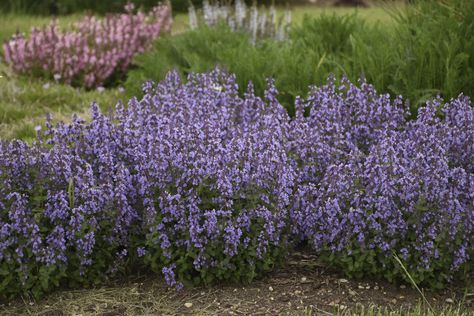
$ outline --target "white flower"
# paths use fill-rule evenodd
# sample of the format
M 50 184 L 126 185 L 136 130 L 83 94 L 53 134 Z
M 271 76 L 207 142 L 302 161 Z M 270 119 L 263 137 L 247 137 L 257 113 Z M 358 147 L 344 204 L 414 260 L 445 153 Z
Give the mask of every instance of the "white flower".
M 196 11 L 194 7 L 191 2 L 191 4 L 189 8 L 188 7 L 189 15 L 189 21 L 191 30 L 193 30 L 197 28 L 198 27 L 198 23 Z
M 34 128 L 36 132 L 37 132 L 41 131 L 42 127 L 40 125 L 36 125 L 38 126 L 34 126 L 36 127 Z
M 46 90 L 50 88 L 50 83 L 46 83 L 41 87 L 44 87 L 42 88 Z
M 222 86 L 216 84 L 212 86 L 212 89 L 216 91 L 221 92 L 223 88 L 222 87 Z
M 105 88 L 101 86 L 99 86 L 98 88 L 97 86 L 97 90 L 100 94 L 101 93 L 105 91 Z
M 54 74 L 54 80 L 58 81 L 59 80 L 61 79 L 61 75 L 59 74 Z

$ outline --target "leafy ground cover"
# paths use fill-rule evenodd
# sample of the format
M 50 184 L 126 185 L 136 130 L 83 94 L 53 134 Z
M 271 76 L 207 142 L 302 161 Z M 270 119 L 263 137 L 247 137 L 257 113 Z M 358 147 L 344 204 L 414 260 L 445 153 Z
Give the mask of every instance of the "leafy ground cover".
M 270 79 L 264 98 L 256 97 L 250 83 L 244 98 L 239 98 L 235 76 L 216 70 L 208 74 L 192 74 L 184 85 L 176 72 L 169 73 L 166 80 L 156 86 L 148 85 L 143 100 L 131 99 L 126 109 L 119 103 L 115 113 L 101 114 L 94 105 L 90 123 L 75 117 L 71 123 L 38 131 L 38 141 L 30 146 L 20 141 L 0 142 L 1 205 L 5 211 L 1 215 L 0 248 L 2 281 L 0 291 L 5 298 L 30 293 L 37 297 L 57 287 L 103 283 L 107 276 L 142 266 L 164 275 L 168 285 L 176 287 L 224 282 L 249 282 L 278 266 L 290 244 L 308 242 L 316 254 L 351 277 L 372 277 L 439 288 L 458 278 L 469 282 L 474 246 L 474 111 L 468 98 L 462 96 L 446 104 L 439 98 L 420 108 L 417 119 L 409 121 L 401 98 L 391 100 L 389 95 L 380 95 L 366 82 L 357 87 L 346 80 L 339 82 L 330 79 L 327 85 L 312 89 L 309 98 L 296 100 L 296 118 L 292 120 L 277 99 L 278 92 Z

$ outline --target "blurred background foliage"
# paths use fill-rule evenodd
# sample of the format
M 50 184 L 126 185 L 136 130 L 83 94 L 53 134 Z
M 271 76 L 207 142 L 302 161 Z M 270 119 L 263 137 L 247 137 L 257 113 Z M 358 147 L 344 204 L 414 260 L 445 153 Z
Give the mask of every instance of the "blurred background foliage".
M 2 0 L 0 3 L 0 11 L 4 13 L 17 13 L 45 15 L 52 14 L 70 14 L 79 12 L 90 11 L 101 14 L 117 11 L 121 11 L 124 6 L 127 2 L 133 2 L 136 6 L 148 9 L 161 2 L 157 0 L 71 0 Z M 174 13 L 187 12 L 190 2 L 199 7 L 202 5 L 202 0 L 170 0 Z M 273 3 L 276 5 L 284 5 L 289 4 L 294 5 L 308 3 L 308 1 L 304 0 L 258 0 L 258 5 L 270 5 Z M 252 4 L 254 0 L 246 0 L 247 4 Z

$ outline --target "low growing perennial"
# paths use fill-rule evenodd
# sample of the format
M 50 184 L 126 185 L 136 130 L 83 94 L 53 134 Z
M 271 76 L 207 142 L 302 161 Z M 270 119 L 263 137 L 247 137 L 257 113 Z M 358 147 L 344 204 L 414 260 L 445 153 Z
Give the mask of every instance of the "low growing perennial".
M 409 121 L 402 99 L 379 94 L 365 81 L 358 86 L 344 80 L 313 88 L 308 98 L 296 100 L 296 117 L 292 120 L 277 99 L 279 93 L 270 79 L 264 98 L 255 96 L 251 83 L 241 98 L 234 77 L 217 69 L 211 73 L 190 75 L 185 84 L 174 71 L 159 85 L 146 83 L 143 100 L 132 99 L 126 107 L 119 104 L 114 112 L 103 115 L 94 104 L 90 122 L 75 117 L 72 123 L 53 126 L 48 122 L 46 132 L 39 131 L 36 143 L 30 146 L 20 141 L 0 142 L 0 296 L 11 296 L 30 291 L 38 295 L 60 285 L 95 284 L 118 272 L 146 267 L 163 274 L 167 283 L 180 289 L 183 285 L 226 281 L 247 282 L 278 265 L 292 243 L 305 239 L 323 259 L 342 267 L 347 274 L 355 276 L 373 275 L 394 281 L 408 279 L 393 257 L 398 256 L 417 282 L 437 287 L 472 269 L 474 242 L 474 111 L 468 98 L 463 96 L 444 104 L 439 98 L 421 108 L 417 119 Z

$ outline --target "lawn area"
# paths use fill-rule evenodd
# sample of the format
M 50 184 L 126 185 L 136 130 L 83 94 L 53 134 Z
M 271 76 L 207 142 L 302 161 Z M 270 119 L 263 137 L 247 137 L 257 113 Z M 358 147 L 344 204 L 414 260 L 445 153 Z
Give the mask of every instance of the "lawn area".
M 51 21 L 51 18 L 47 16 L 39 16 L 19 14 L 6 14 L 0 12 L 0 42 L 2 43 L 10 38 L 14 34 L 17 32 L 24 33 L 29 33 L 33 27 L 41 28 L 41 27 L 49 25 Z M 83 16 L 79 14 L 74 14 L 76 15 L 62 16 L 58 18 L 58 22 L 61 27 L 66 27 L 71 24 L 79 20 Z
M 395 22 L 393 14 L 398 11 L 403 10 L 404 6 L 402 3 L 396 2 L 392 4 L 388 3 L 384 5 L 381 4 L 368 7 L 336 7 L 328 6 L 306 5 L 301 5 L 290 7 L 291 9 L 293 22 L 296 25 L 300 25 L 305 15 L 312 17 L 317 17 L 323 14 L 340 16 L 356 14 L 370 24 L 381 23 L 382 25 L 389 26 Z M 189 26 L 188 14 L 179 14 L 174 17 L 173 33 L 179 33 L 187 30 Z M 281 18 L 287 7 L 277 7 L 279 18 Z
M 45 117 L 47 113 L 51 113 L 54 122 L 63 121 L 70 121 L 72 113 L 74 113 L 87 118 L 91 102 L 97 102 L 105 109 L 114 105 L 118 100 L 123 99 L 123 94 L 117 88 L 107 89 L 101 92 L 97 91 L 87 91 L 45 80 L 40 80 L 36 78 L 30 78 L 23 76 L 17 76 L 11 73 L 5 66 L 0 64 L 0 109 L 0 132 L 1 138 L 8 139 L 17 138 L 25 140 L 32 140 L 35 136 L 35 126 L 44 126 Z

